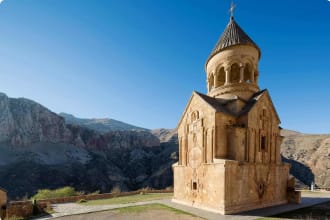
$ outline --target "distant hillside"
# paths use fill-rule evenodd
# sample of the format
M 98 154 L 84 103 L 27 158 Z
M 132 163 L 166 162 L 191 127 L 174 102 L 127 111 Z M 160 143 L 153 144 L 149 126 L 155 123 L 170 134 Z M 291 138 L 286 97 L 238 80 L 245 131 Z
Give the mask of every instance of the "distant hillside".
M 330 188 L 330 135 L 306 134 L 284 130 L 283 129 L 282 134 L 285 138 L 282 144 L 281 151 L 284 161 L 289 162 L 292 166 L 291 170 L 292 174 L 302 181 L 306 185 L 310 186 L 311 182 L 315 182 L 317 186 L 325 188 Z
M 159 138 L 160 142 L 172 142 L 177 143 L 178 140 L 177 135 L 177 130 L 175 129 L 169 129 L 159 128 L 161 129 L 157 129 L 151 130 L 151 132 L 152 134 Z
M 109 192 L 113 187 L 118 186 L 123 190 L 135 190 L 143 187 L 164 188 L 173 184 L 171 165 L 177 160 L 177 146 L 167 146 L 160 143 L 159 139 L 148 131 L 143 130 L 113 130 L 106 132 L 100 132 L 78 125 L 66 124 L 64 118 L 52 112 L 45 107 L 31 100 L 23 98 L 16 99 L 7 97 L 4 93 L 0 93 L 0 187 L 7 189 L 10 198 L 20 198 L 26 195 L 30 196 L 40 189 L 48 188 L 52 189 L 70 185 L 81 191 L 92 192 L 98 190 L 102 192 Z
M 126 131 L 148 131 L 148 129 L 143 128 L 132 125 L 119 121 L 112 119 L 105 118 L 101 119 L 86 119 L 78 118 L 70 114 L 65 113 L 61 113 L 58 115 L 62 116 L 67 124 L 77 125 L 91 129 L 99 132 L 104 133 L 111 131 L 119 131 L 117 130 Z

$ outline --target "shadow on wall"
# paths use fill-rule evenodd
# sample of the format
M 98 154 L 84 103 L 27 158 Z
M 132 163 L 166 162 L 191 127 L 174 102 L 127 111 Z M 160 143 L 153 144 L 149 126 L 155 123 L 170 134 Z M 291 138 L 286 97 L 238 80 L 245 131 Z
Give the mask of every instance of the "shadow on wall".
M 282 157 L 282 161 L 287 163 L 291 164 L 290 173 L 291 174 L 303 183 L 308 186 L 311 186 L 312 181 L 313 182 L 315 183 L 315 177 L 312 171 L 309 167 L 304 164 L 294 160 L 281 156 Z

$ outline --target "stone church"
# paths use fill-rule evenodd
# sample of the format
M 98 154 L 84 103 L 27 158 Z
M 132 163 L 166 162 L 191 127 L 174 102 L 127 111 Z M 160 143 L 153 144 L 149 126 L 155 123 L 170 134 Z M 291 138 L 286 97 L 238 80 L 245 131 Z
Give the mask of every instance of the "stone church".
M 299 202 L 300 194 L 294 191 L 294 184 L 289 177 L 289 165 L 281 162 L 280 147 L 283 138 L 280 134 L 280 120 L 268 91 L 259 89 L 258 82 L 259 75 L 258 68 L 258 63 L 261 56 L 261 50 L 256 44 L 242 29 L 236 22 L 232 14 L 228 24 L 206 62 L 207 95 L 197 92 L 193 93 L 185 109 L 182 117 L 178 125 L 179 151 L 179 162 L 173 165 L 174 179 L 174 194 L 173 201 L 226 214 L 233 213 L 291 202 Z

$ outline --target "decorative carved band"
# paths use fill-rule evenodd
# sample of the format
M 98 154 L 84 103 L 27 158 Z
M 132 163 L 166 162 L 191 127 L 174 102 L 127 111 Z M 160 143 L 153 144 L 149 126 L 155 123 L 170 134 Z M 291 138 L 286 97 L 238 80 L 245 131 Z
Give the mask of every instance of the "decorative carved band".
M 249 84 L 245 83 L 245 85 L 241 83 L 237 83 L 239 84 L 232 84 L 223 86 L 216 88 L 215 88 L 208 94 L 211 96 L 217 96 L 230 93 L 237 92 L 245 92 L 250 91 L 254 93 L 259 91 L 259 87 L 258 86 L 253 84 Z

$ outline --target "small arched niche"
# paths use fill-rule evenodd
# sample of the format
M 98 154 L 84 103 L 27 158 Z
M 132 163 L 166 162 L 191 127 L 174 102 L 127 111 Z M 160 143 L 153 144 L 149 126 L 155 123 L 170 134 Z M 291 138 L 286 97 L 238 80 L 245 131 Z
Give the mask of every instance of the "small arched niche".
M 217 86 L 223 86 L 225 83 L 225 72 L 224 67 L 221 67 L 219 71 L 218 72 L 218 79 Z
M 246 63 L 244 67 L 244 82 L 249 83 L 251 83 L 251 74 L 252 68 L 250 64 L 248 63 Z
M 240 69 L 239 64 L 235 63 L 232 65 L 231 66 L 231 73 L 230 80 L 231 78 L 230 82 L 233 83 L 238 83 L 240 79 Z
M 199 112 L 197 111 L 195 111 L 191 113 L 191 122 L 193 122 L 199 119 Z

